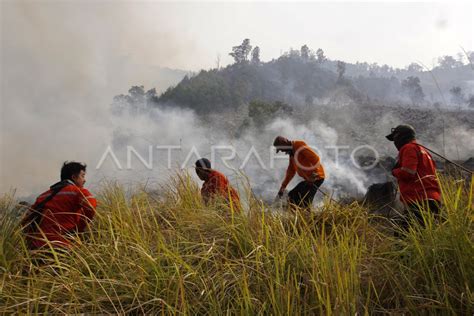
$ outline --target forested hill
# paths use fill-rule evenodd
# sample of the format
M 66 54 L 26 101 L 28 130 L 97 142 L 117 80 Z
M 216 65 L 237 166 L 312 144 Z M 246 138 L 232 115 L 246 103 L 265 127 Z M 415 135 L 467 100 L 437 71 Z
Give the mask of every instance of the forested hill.
M 258 64 L 252 63 L 238 63 L 219 70 L 202 71 L 197 75 L 191 78 L 184 78 L 176 87 L 170 88 L 159 98 L 159 102 L 189 106 L 199 112 L 205 112 L 215 110 L 220 110 L 248 103 L 254 100 L 273 101 L 284 101 L 288 103 L 294 103 L 311 102 L 311 99 L 322 97 L 335 87 L 338 78 L 333 72 L 320 67 L 317 63 L 307 62 L 302 59 L 294 59 L 286 56 L 270 62 Z
M 293 106 L 324 104 L 346 105 L 351 104 L 388 104 L 416 106 L 450 106 L 474 108 L 474 72 L 471 62 L 474 56 L 472 52 L 466 54 L 464 64 L 462 56 L 455 59 L 449 55 L 439 59 L 439 64 L 431 71 L 427 71 L 421 66 L 414 63 L 403 69 L 395 69 L 387 65 L 360 63 L 353 64 L 328 59 L 321 48 L 314 52 L 305 45 L 299 50 L 291 50 L 276 59 L 266 62 L 260 61 L 260 48 L 251 46 L 247 39 L 240 45 L 233 47 L 230 54 L 235 60 L 234 64 L 209 70 L 203 70 L 196 74 L 184 77 L 177 85 L 169 88 L 162 95 L 157 95 L 154 89 L 145 92 L 143 85 L 130 88 L 128 95 L 115 96 L 113 105 L 114 111 L 119 112 L 126 108 L 154 107 L 158 104 L 190 108 L 201 114 L 212 112 L 220 112 L 246 105 L 253 101 L 274 102 L 278 101 Z

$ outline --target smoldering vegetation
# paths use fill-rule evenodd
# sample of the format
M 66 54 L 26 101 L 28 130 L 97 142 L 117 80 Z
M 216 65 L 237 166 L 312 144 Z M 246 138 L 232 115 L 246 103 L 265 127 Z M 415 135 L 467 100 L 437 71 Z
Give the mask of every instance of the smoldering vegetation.
M 315 147 L 328 174 L 322 189 L 339 198 L 362 198 L 371 184 L 393 181 L 390 172 L 397 154 L 393 144 L 385 139 L 391 128 L 402 123 L 414 125 L 421 143 L 454 160 L 463 163 L 474 155 L 474 113 L 467 98 L 455 98 L 456 94 L 445 90 L 449 84 L 469 88 L 468 74 L 473 72 L 469 64 L 459 62 L 449 63 L 449 56 L 441 57 L 439 66 L 430 72 L 413 63 L 405 69 L 394 69 L 386 65 L 381 66 L 364 63 L 351 64 L 330 60 L 320 48 L 315 53 L 305 45 L 299 50 L 292 50 L 275 59 L 265 63 L 259 59 L 260 48 L 254 47 L 247 40 L 232 49 L 235 63 L 224 68 L 215 68 L 188 76 L 161 94 L 151 88 L 147 90 L 142 86 L 133 86 L 127 93 L 115 96 L 110 109 L 117 123 L 113 133 L 113 146 L 124 161 L 126 146 L 134 145 L 143 156 L 148 158 L 150 144 L 179 146 L 179 150 L 173 151 L 172 167 L 189 167 L 198 156 L 212 157 L 217 169 L 221 169 L 238 185 L 244 180 L 250 182 L 253 193 L 269 202 L 275 196 L 286 167 L 285 157 L 277 157 L 271 154 L 273 137 L 283 135 L 291 139 L 302 139 Z M 164 168 L 166 153 L 161 151 L 160 167 L 151 172 L 140 170 L 148 180 L 169 176 L 171 168 Z M 444 167 L 443 161 L 436 157 L 440 170 Z M 196 155 L 188 156 L 192 148 L 197 148 Z M 223 162 L 227 157 L 232 157 L 231 161 Z M 430 97 L 426 96 L 424 89 L 429 91 Z M 212 151 L 217 145 L 220 149 Z

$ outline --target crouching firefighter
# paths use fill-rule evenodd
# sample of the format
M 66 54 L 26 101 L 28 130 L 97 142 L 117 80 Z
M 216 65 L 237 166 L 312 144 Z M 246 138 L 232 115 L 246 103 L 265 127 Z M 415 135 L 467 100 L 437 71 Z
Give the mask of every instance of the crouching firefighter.
M 201 195 L 205 204 L 210 204 L 217 199 L 221 199 L 225 201 L 228 206 L 233 208 L 235 211 L 240 212 L 242 208 L 241 207 L 239 195 L 235 189 L 231 185 L 226 176 L 220 172 L 211 168 L 211 162 L 206 158 L 201 158 L 195 162 L 195 168 L 197 176 L 204 182 L 201 189 Z
M 414 219 L 424 227 L 423 212 L 430 212 L 436 216 L 439 212 L 441 197 L 441 192 L 439 183 L 436 174 L 436 167 L 431 155 L 422 147 L 418 144 L 415 138 L 415 131 L 413 127 L 409 125 L 400 125 L 391 129 L 391 133 L 385 137 L 394 143 L 399 152 L 397 162 L 392 171 L 393 176 L 397 179 L 399 188 L 401 201 L 405 206 L 408 212 L 408 218 L 404 218 L 401 223 L 401 228 L 406 230 L 409 225 L 409 221 L 410 217 Z
M 84 188 L 86 169 L 86 165 L 78 162 L 65 162 L 62 167 L 60 176 L 61 181 L 51 186 L 49 190 L 41 194 L 26 214 L 22 221 L 22 227 L 30 250 L 35 250 L 46 246 L 49 244 L 54 247 L 68 248 L 71 244 L 72 238 L 72 234 L 84 232 L 88 224 L 94 217 L 97 204 L 96 200 L 88 190 Z
M 273 145 L 276 149 L 276 152 L 282 151 L 289 156 L 289 164 L 285 176 L 278 193 L 278 197 L 282 197 L 285 189 L 296 173 L 304 179 L 294 188 L 288 194 L 288 202 L 295 206 L 306 208 L 310 208 L 316 193 L 324 181 L 325 177 L 325 173 L 323 167 L 320 162 L 320 158 L 304 141 L 298 140 L 291 141 L 281 135 L 275 138 Z

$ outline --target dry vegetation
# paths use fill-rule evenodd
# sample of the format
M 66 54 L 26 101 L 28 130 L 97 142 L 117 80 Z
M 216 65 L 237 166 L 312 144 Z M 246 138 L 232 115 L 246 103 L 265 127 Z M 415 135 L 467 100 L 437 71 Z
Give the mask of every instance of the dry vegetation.
M 0 312 L 5 314 L 18 313 L 74 313 L 226 314 L 254 315 L 259 314 L 332 314 L 339 315 L 400 313 L 417 314 L 460 314 L 471 315 L 474 311 L 474 237 L 473 188 L 464 182 L 443 179 L 444 204 L 441 223 L 435 223 L 432 217 L 426 216 L 426 229 L 415 224 L 404 238 L 395 238 L 387 220 L 370 215 L 356 203 L 343 207 L 328 201 L 314 213 L 288 213 L 274 212 L 253 198 L 249 200 L 249 210 L 241 214 L 220 205 L 206 207 L 201 204 L 197 185 L 185 174 L 171 180 L 165 194 L 158 196 L 140 189 L 129 195 L 119 185 L 108 185 L 100 191 L 97 216 L 88 234 L 77 238 L 78 245 L 67 253 L 51 250 L 33 255 L 28 252 L 18 228 L 17 206 L 14 197 L 4 196 L 0 201 Z

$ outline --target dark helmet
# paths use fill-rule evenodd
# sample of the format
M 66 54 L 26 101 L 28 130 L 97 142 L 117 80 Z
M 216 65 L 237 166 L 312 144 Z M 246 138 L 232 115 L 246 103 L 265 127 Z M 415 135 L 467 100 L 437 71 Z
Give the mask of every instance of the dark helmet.
M 195 162 L 195 167 L 201 169 L 211 169 L 211 162 L 206 158 L 201 158 Z
M 277 136 L 274 141 L 272 145 L 276 148 L 276 152 L 285 151 L 284 149 L 287 149 L 291 147 L 292 146 L 288 146 L 288 144 L 289 140 L 286 138 L 282 136 Z
M 396 127 L 391 129 L 391 134 L 390 134 L 385 137 L 390 141 L 394 141 L 396 137 L 397 138 L 399 137 L 415 139 L 415 132 L 414 128 L 410 125 L 399 125 Z

